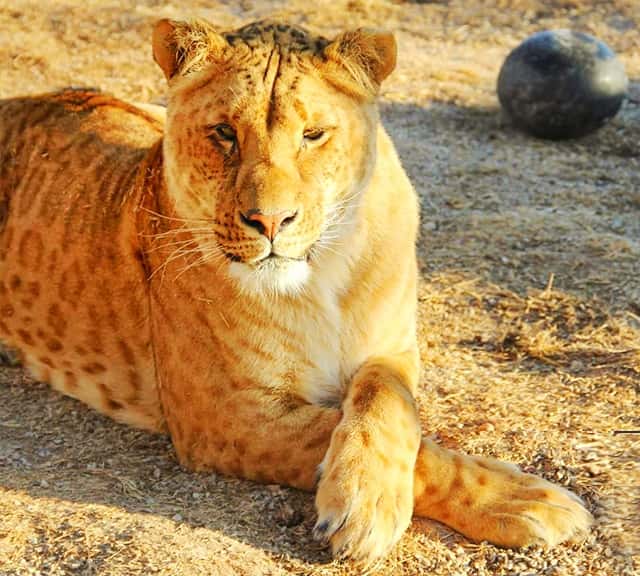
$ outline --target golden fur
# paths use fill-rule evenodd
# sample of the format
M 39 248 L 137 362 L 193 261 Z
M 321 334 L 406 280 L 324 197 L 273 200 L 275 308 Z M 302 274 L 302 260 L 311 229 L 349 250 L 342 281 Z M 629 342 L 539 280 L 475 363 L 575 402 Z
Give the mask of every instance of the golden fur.
M 386 553 L 406 529 L 413 513 L 437 519 L 473 538 L 513 547 L 536 542 L 554 544 L 582 533 L 591 519 L 575 495 L 507 464 L 448 451 L 421 437 L 414 397 L 420 373 L 416 336 L 416 271 L 417 198 L 379 121 L 374 101 L 379 85 L 395 66 L 395 42 L 390 34 L 358 29 L 330 41 L 283 24 L 257 23 L 232 32 L 218 33 L 208 23 L 159 22 L 153 32 L 154 57 L 169 80 L 169 100 L 165 124 L 156 110 L 137 108 L 96 92 L 76 91 L 0 102 L 0 332 L 5 343 L 20 348 L 26 366 L 40 379 L 123 422 L 156 431 L 168 430 L 183 465 L 313 490 L 317 480 L 318 537 L 330 539 L 335 554 L 368 562 Z

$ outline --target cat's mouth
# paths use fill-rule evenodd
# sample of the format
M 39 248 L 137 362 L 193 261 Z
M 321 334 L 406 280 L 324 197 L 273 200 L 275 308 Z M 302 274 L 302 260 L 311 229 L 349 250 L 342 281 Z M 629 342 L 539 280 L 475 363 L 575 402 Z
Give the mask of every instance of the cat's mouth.
M 308 261 L 308 254 L 298 257 L 290 256 L 279 254 L 272 250 L 267 256 L 257 261 L 255 264 L 259 265 L 265 262 L 272 261 L 276 262 L 299 261 Z
M 297 257 L 291 257 L 271 252 L 262 258 L 251 262 L 237 260 L 230 263 L 229 268 L 229 274 L 238 284 L 243 291 L 262 294 L 282 294 L 295 295 L 299 293 L 310 277 L 310 267 L 307 256 Z
M 225 257 L 231 262 L 242 263 L 248 266 L 258 268 L 265 266 L 277 267 L 278 266 L 285 266 L 289 263 L 294 262 L 308 262 L 310 257 L 309 252 L 301 256 L 290 256 L 278 253 L 273 250 L 265 256 L 254 260 L 248 261 L 243 260 L 240 256 L 229 252 L 224 252 Z

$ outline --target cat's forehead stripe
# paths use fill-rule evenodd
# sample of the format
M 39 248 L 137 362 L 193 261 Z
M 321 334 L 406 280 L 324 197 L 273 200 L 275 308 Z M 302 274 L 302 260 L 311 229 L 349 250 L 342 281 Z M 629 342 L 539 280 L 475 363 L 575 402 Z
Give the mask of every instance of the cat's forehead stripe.
M 295 52 L 305 54 L 320 55 L 329 42 L 326 38 L 312 35 L 302 28 L 286 24 L 278 24 L 266 21 L 251 24 L 234 31 L 223 33 L 224 37 L 230 45 L 235 46 L 239 44 L 245 44 L 253 48 L 261 45 L 267 47 L 277 46 L 283 52 Z

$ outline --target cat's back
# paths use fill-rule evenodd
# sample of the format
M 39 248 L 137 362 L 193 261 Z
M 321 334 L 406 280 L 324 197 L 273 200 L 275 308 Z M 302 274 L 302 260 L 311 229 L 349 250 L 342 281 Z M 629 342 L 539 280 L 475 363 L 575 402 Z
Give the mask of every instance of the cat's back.
M 21 351 L 24 362 L 34 376 L 120 420 L 145 428 L 158 429 L 163 425 L 156 394 L 148 324 L 148 306 L 146 274 L 140 254 L 136 216 L 140 200 L 140 183 L 162 135 L 162 121 L 146 111 L 94 90 L 68 90 L 59 93 L 0 101 L 0 340 Z

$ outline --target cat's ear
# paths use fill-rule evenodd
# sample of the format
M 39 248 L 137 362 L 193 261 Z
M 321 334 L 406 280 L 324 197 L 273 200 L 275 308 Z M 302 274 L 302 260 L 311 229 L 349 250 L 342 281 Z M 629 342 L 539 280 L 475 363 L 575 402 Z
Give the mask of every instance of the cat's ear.
M 395 38 L 392 33 L 365 28 L 361 28 L 356 30 L 344 32 L 325 47 L 323 52 L 327 65 L 334 68 L 333 72 L 338 72 L 340 68 L 350 76 L 352 81 L 361 87 L 373 93 L 377 92 L 382 82 L 394 69 L 396 65 L 397 50 Z
M 220 54 L 228 44 L 222 35 L 217 32 L 210 24 L 202 20 L 195 20 L 187 22 L 162 19 L 155 24 L 152 37 L 153 55 L 154 59 L 163 71 L 168 81 L 179 74 L 185 74 L 197 70 Z

